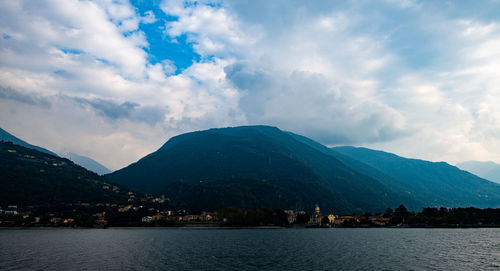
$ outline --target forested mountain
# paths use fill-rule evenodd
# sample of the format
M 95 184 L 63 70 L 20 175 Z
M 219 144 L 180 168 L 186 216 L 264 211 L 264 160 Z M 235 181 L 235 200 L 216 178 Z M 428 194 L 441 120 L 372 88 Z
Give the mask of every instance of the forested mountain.
M 123 193 L 129 188 L 156 195 L 164 195 L 178 206 L 191 210 L 213 211 L 228 206 L 236 206 L 246 209 L 264 207 L 312 211 L 317 203 L 325 212 L 346 213 L 372 211 L 376 212 L 403 204 L 413 211 L 427 206 L 464 207 L 500 207 L 500 186 L 443 162 L 438 163 L 400 157 L 394 154 L 362 148 L 348 147 L 329 148 L 308 138 L 268 126 L 244 126 L 230 128 L 211 129 L 183 134 L 172 138 L 159 149 L 127 167 L 101 177 L 66 159 L 55 156 L 48 151 L 43 152 L 35 150 L 33 146 L 1 130 L 2 138 L 13 142 L 1 142 L 0 155 L 0 204 L 47 204 L 78 201 L 101 202 L 116 202 L 126 200 L 128 196 Z M 105 188 L 110 182 L 123 185 L 116 193 Z M 16 144 L 25 144 L 31 147 L 26 148 Z
M 335 147 L 333 150 L 354 159 L 366 164 L 374 168 L 398 181 L 393 183 L 389 180 L 383 184 L 395 191 L 401 193 L 407 193 L 415 196 L 416 199 L 429 206 L 462 207 L 472 206 L 481 208 L 492 207 L 496 208 L 500 207 L 500 185 L 481 178 L 466 171 L 461 170 L 444 162 L 432 162 L 416 159 L 410 159 L 401 157 L 391 153 L 363 148 L 359 148 L 347 146 L 343 147 Z
M 113 192 L 112 185 L 98 175 L 83 168 L 66 159 L 8 142 L 0 142 L 0 206 L 13 205 L 50 205 L 82 202 L 93 203 L 106 203 L 127 202 L 128 197 L 126 193 L 129 190 L 121 186 Z
M 214 209 L 231 205 L 241 206 L 247 208 L 262 207 L 312 210 L 315 204 L 319 204 L 325 210 L 343 213 L 358 211 L 381 211 L 388 207 L 394 207 L 407 200 L 389 189 L 375 179 L 357 172 L 347 167 L 336 158 L 320 151 L 298 140 L 288 133 L 270 126 L 244 126 L 231 128 L 213 129 L 189 133 L 173 137 L 158 150 L 135 163 L 106 176 L 110 180 L 139 190 L 158 195 L 163 193 L 175 201 L 182 202 L 189 207 L 204 207 Z
M 488 180 L 493 182 L 500 183 L 500 165 L 496 163 L 489 161 L 485 162 L 481 161 L 467 161 L 455 165 L 460 169 L 468 171 L 480 177 Z
M 0 129 L 0 141 L 9 142 L 11 142 L 15 144 L 40 151 L 46 153 L 56 156 L 58 155 L 46 149 L 33 145 L 30 144 L 14 136 L 1 128 Z
M 324 153 L 332 156 L 338 159 L 348 167 L 360 173 L 375 179 L 394 192 L 398 194 L 402 204 L 412 210 L 418 210 L 429 205 L 423 201 L 406 189 L 406 184 L 403 182 L 367 164 L 336 151 L 306 137 L 296 134 L 290 133 L 294 138 L 311 146 Z

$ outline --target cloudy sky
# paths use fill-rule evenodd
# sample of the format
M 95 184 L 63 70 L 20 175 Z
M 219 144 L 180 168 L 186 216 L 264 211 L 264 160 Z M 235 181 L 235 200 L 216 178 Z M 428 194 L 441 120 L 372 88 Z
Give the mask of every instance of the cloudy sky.
M 500 1 L 414 1 L 410 0 L 352 1 L 196 1 L 98 1 L 54 0 L 50 1 L 0 1 L 0 127 L 29 142 L 60 153 L 73 152 L 93 158 L 112 169 L 118 169 L 157 149 L 172 136 L 185 132 L 209 128 L 253 124 L 267 124 L 308 136 L 326 145 L 355 145 L 385 150 L 409 157 L 454 163 L 466 160 L 489 160 L 500 162 Z

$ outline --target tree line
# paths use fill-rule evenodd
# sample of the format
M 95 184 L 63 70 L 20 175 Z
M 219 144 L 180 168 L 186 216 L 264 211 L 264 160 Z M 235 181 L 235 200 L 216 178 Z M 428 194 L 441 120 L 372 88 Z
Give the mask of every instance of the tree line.
M 403 224 L 414 227 L 437 226 L 500 226 L 500 208 L 492 209 L 494 208 L 481 209 L 472 207 L 464 208 L 448 208 L 442 207 L 438 208 L 432 207 L 425 207 L 422 211 L 417 213 L 408 211 L 404 205 L 401 205 L 393 211 L 391 208 L 387 209 L 384 215 L 391 217 L 389 224 L 391 226 Z

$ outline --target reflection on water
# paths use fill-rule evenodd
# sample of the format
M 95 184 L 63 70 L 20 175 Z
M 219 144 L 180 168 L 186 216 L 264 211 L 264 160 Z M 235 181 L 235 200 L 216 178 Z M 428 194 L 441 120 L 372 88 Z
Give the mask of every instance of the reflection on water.
M 26 230 L 3 229 L 0 233 L 0 270 L 500 270 L 500 229 L 277 229 L 204 230 L 198 229 L 41 229 Z

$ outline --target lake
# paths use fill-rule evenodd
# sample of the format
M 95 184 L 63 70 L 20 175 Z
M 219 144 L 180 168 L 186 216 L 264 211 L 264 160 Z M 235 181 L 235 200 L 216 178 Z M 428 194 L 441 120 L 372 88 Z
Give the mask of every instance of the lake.
M 322 229 L 160 229 L 0 229 L 0 270 L 500 270 L 500 229 L 394 229 L 388 228 L 348 229 L 344 228 Z

